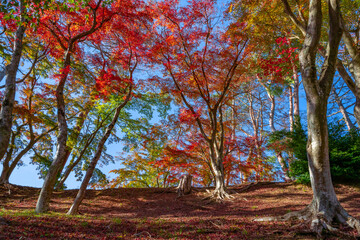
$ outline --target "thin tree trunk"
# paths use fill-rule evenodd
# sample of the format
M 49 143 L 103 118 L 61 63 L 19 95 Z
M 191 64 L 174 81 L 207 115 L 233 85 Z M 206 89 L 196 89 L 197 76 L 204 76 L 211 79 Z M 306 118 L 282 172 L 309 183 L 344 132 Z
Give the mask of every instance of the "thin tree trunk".
M 55 127 L 43 133 L 37 137 L 35 138 L 30 139 L 30 140 L 26 147 L 22 150 L 19 153 L 14 159 L 11 163 L 9 167 L 4 171 L 5 167 L 3 170 L 0 177 L 0 182 L 4 181 L 3 180 L 7 183 L 9 182 L 9 179 L 13 171 L 19 162 L 25 154 L 29 152 L 34 145 L 42 138 L 46 135 L 55 130 L 56 129 Z
M 15 34 L 14 45 L 14 51 L 11 58 L 10 64 L 6 66 L 5 77 L 5 90 L 3 100 L 1 105 L 0 118 L 0 159 L 2 159 L 6 152 L 9 144 L 12 126 L 12 122 L 13 116 L 12 114 L 14 105 L 16 88 L 16 77 L 20 62 L 23 48 L 23 40 L 26 28 L 25 23 L 26 21 L 23 15 L 24 13 L 24 8 L 23 1 L 20 1 L 20 12 L 21 16 L 19 25 Z
M 351 87 L 349 87 L 355 95 L 356 101 L 354 109 L 354 114 L 359 128 L 360 126 L 360 50 L 355 43 L 349 31 L 347 30 L 343 19 L 341 19 L 342 28 L 344 29 L 343 40 L 351 58 L 351 62 L 353 67 L 352 70 L 353 75 L 355 80 L 355 84 L 350 84 L 353 83 L 352 79 L 344 78 L 345 82 Z M 347 75 L 344 72 L 343 75 Z
M 64 92 L 64 87 L 67 79 L 68 73 L 68 69 L 70 66 L 70 51 L 68 50 L 65 55 L 65 59 L 64 63 L 62 76 L 56 89 L 57 110 L 58 110 L 57 116 L 58 120 L 58 125 L 59 131 L 57 139 L 57 148 L 55 158 L 51 165 L 47 174 L 42 188 L 40 192 L 35 211 L 38 213 L 43 213 L 49 211 L 49 204 L 52 193 L 60 170 L 64 163 L 63 163 L 66 159 L 67 152 L 67 148 L 66 144 L 67 140 L 67 130 L 68 130 L 65 111 Z
M 340 98 L 336 92 L 334 88 L 332 88 L 332 92 L 334 96 L 336 102 L 339 108 L 344 120 L 346 125 L 349 131 L 350 130 L 351 130 L 355 128 L 355 127 L 350 118 L 347 111 L 346 110 Z
M 111 123 L 110 124 L 107 128 L 104 134 L 99 143 L 95 154 L 90 163 L 77 195 L 74 201 L 67 214 L 69 215 L 73 215 L 78 213 L 78 209 L 81 203 L 85 196 L 85 192 L 89 182 L 92 176 L 98 161 L 99 160 L 104 146 L 114 127 L 118 119 L 120 112 L 130 99 L 131 94 L 132 90 L 132 85 L 130 85 L 129 93 L 128 93 L 126 98 L 124 102 L 119 106 L 117 107 Z
M 62 189 L 65 182 L 68 177 L 75 166 L 79 165 L 78 164 L 81 160 L 86 151 L 94 139 L 100 127 L 91 135 L 91 136 L 87 141 L 85 145 L 79 155 L 76 160 L 68 165 L 56 188 L 57 190 Z
M 276 107 L 276 103 L 275 96 L 273 96 L 269 90 L 265 85 L 260 82 L 261 84 L 265 89 L 267 93 L 270 102 L 269 123 L 270 129 L 272 133 L 276 132 L 274 121 Z M 285 181 L 290 181 L 289 172 L 286 161 L 285 160 L 282 155 L 282 153 L 276 150 L 275 151 L 276 157 L 279 163 L 284 174 Z M 293 96 L 291 87 L 289 87 L 289 91 L 290 91 L 289 95 L 290 105 L 289 116 L 290 128 L 292 128 L 293 124 L 293 119 L 292 115 L 293 113 L 292 104 L 292 100 Z M 261 158 L 261 153 L 259 148 L 257 151 L 258 158 Z M 252 123 L 255 130 L 256 125 L 257 124 Z M 258 131 L 255 131 L 255 134 L 258 134 Z M 258 142 L 257 139 L 256 142 Z M 252 107 L 252 102 L 251 105 Z M 253 115 L 255 114 L 250 114 Z
M 109 114 L 101 121 L 96 129 L 86 141 L 86 142 L 82 150 L 76 160 L 68 165 L 64 173 L 56 187 L 57 190 L 62 189 L 65 182 L 68 177 L 73 169 L 81 160 L 86 151 L 95 138 L 95 137 L 99 130 L 103 127 L 104 123 L 111 115 L 112 114 Z
M 293 113 L 294 119 L 295 119 L 300 116 L 299 101 L 299 86 L 300 84 L 299 77 L 298 73 L 297 68 L 294 64 L 293 67 L 293 73 L 294 79 L 293 96 Z
M 68 145 L 66 151 L 65 158 L 63 161 L 59 171 L 60 173 L 64 168 L 66 163 L 73 150 L 73 146 L 75 146 L 77 142 L 82 128 L 85 121 L 90 110 L 90 108 L 87 108 L 86 110 L 80 113 L 72 134 L 69 136 L 69 140 L 71 143 L 71 145 Z M 64 181 L 65 181 L 69 174 L 69 172 L 66 177 L 61 177 L 61 178 L 60 182 L 56 184 L 55 190 L 60 190 L 63 186 Z M 67 172 L 67 168 L 64 174 L 64 176 Z M 69 170 L 71 171 L 73 167 L 76 167 L 74 166 Z M 62 184 L 61 182 L 62 180 Z
M 290 132 L 292 132 L 294 128 L 294 109 L 293 90 L 291 86 L 290 85 L 288 89 L 289 91 L 289 124 Z
M 7 171 L 8 173 L 10 168 L 9 164 L 12 158 L 14 147 L 15 143 L 16 135 L 15 133 L 12 133 L 11 138 L 11 142 L 10 147 L 7 152 L 4 160 L 2 166 L 3 164 L 3 167 L 2 172 L 0 178 L 0 184 L 4 184 L 9 183 L 9 177 L 7 177 Z
M 1 82 L 3 78 L 4 78 L 6 74 L 6 68 L 5 67 L 1 69 L 0 72 L 0 80 Z

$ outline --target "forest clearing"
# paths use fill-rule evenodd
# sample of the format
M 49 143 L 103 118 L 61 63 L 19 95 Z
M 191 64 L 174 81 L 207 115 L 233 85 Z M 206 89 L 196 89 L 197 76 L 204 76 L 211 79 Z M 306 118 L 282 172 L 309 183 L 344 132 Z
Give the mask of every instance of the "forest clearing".
M 99 190 L 88 190 L 85 198 L 80 208 L 80 214 L 76 216 L 64 215 L 76 194 L 77 190 L 67 190 L 54 193 L 55 197 L 51 203 L 53 212 L 41 215 L 35 214 L 34 209 L 39 189 L 12 185 L 7 189 L 1 189 L 0 202 L 0 214 L 8 220 L 7 225 L 1 225 L 2 230 L 0 234 L 0 239 L 317 239 L 316 233 L 310 231 L 309 226 L 300 221 L 272 222 L 254 222 L 254 218 L 282 215 L 291 211 L 300 210 L 308 204 L 312 197 L 311 188 L 300 184 L 260 182 L 252 184 L 243 184 L 236 187 L 230 187 L 233 199 L 220 202 L 203 200 L 206 194 L 204 188 L 195 188 L 191 194 L 178 198 L 174 188 L 165 189 L 159 188 L 126 188 Z M 360 218 L 360 198 L 359 187 L 352 187 L 345 185 L 336 185 L 335 189 L 341 203 L 354 217 Z M 350 228 L 345 228 L 335 233 L 328 232 L 324 235 L 325 239 L 356 239 L 356 231 Z

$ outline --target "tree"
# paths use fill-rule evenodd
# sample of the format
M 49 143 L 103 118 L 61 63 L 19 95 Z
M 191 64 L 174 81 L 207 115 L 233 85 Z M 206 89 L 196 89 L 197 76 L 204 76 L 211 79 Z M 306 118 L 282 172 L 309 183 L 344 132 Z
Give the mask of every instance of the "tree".
M 232 35 L 226 32 L 221 31 L 217 25 L 218 21 L 212 1 L 194 1 L 186 7 L 178 7 L 176 1 L 159 2 L 155 9 L 158 15 L 157 24 L 154 30 L 154 37 L 152 61 L 160 66 L 164 74 L 164 78 L 154 77 L 156 81 L 164 90 L 172 93 L 177 103 L 182 104 L 182 119 L 191 122 L 197 126 L 197 130 L 206 142 L 211 162 L 211 167 L 215 177 L 215 189 L 212 196 L 220 199 L 230 196 L 226 192 L 223 161 L 229 153 L 226 145 L 228 135 L 224 123 L 224 111 L 231 98 L 231 91 L 237 88 L 241 81 L 241 75 L 245 70 L 243 65 L 248 51 L 246 37 L 240 33 Z
M 79 6 L 67 3 L 63 3 L 53 10 L 47 12 L 41 20 L 42 25 L 38 32 L 47 36 L 49 41 L 55 45 L 51 53 L 59 58 L 63 55 L 62 64 L 58 78 L 58 83 L 56 89 L 57 117 L 59 130 L 57 140 L 56 155 L 49 169 L 39 196 L 36 207 L 36 212 L 40 213 L 48 211 L 50 198 L 59 173 L 64 165 L 69 151 L 67 147 L 68 127 L 67 123 L 64 96 L 64 88 L 70 72 L 71 63 L 71 59 L 74 53 L 78 55 L 81 51 L 78 46 L 79 42 L 85 41 L 87 37 L 103 27 L 104 24 L 109 21 L 114 13 L 107 9 L 101 0 L 95 2 L 79 2 Z M 77 7 L 82 7 L 81 12 L 76 12 Z
M 107 127 L 97 146 L 96 150 L 93 157 L 90 162 L 83 180 L 77 195 L 67 214 L 77 214 L 79 207 L 85 195 L 86 189 L 94 172 L 97 163 L 100 158 L 103 149 L 106 142 L 114 128 L 122 110 L 132 98 L 134 85 L 134 72 L 142 60 L 146 52 L 144 46 L 147 40 L 148 35 L 144 34 L 144 30 L 148 27 L 148 20 L 147 9 L 137 11 L 141 17 L 134 17 L 128 22 L 130 26 L 124 26 L 123 19 L 118 16 L 114 17 L 111 26 L 112 32 L 108 31 L 106 37 L 102 40 L 103 46 L 99 50 L 102 57 L 106 56 L 104 60 L 103 68 L 100 72 L 100 76 L 96 81 L 96 88 L 99 97 L 103 98 L 105 101 L 110 100 L 117 101 L 116 108 L 110 112 L 114 112 L 111 122 Z M 137 2 L 143 6 L 143 2 Z M 123 32 L 124 28 L 128 31 Z M 119 70 L 113 69 L 113 67 Z
M 301 73 L 306 94 L 307 106 L 308 132 L 307 152 L 310 176 L 313 193 L 313 201 L 303 210 L 285 215 L 285 218 L 296 217 L 303 219 L 307 219 L 311 221 L 311 228 L 320 235 L 324 228 L 332 230 L 331 223 L 336 220 L 355 228 L 360 232 L 360 222 L 348 214 L 339 203 L 335 193 L 331 178 L 329 160 L 328 135 L 327 120 L 326 116 L 327 108 L 327 101 L 331 90 L 337 58 L 338 48 L 341 40 L 342 32 L 339 1 L 335 0 L 327 0 L 330 27 L 328 35 L 328 43 L 323 64 L 319 76 L 317 72 L 316 59 L 320 39 L 323 18 L 322 13 L 322 1 L 318 0 L 311 0 L 309 6 L 309 17 L 305 35 L 304 43 L 299 56 Z M 283 0 L 286 4 L 287 0 Z
M 340 60 L 338 61 L 337 66 L 340 74 L 354 95 L 356 99 L 354 110 L 354 114 L 359 128 L 360 126 L 360 50 L 359 46 L 360 42 L 359 35 L 358 12 L 360 8 L 359 2 L 355 1 L 345 1 L 343 4 L 341 19 L 341 24 L 343 31 L 343 39 L 348 55 L 343 58 L 349 61 L 348 67 L 349 71 L 344 71 Z
M 29 152 L 40 140 L 50 133 L 57 129 L 53 121 L 48 121 L 47 119 L 42 117 L 43 113 L 39 108 L 44 105 L 44 101 L 36 95 L 35 89 L 38 79 L 35 77 L 30 77 L 30 80 L 28 80 L 20 93 L 20 98 L 23 102 L 22 106 L 19 104 L 15 105 L 13 113 L 15 122 L 16 130 L 12 132 L 10 144 L 5 158 L 3 162 L 3 167 L 0 178 L 0 183 L 9 183 L 10 176 L 15 168 L 21 160 L 23 156 Z
M 12 113 L 14 105 L 16 88 L 16 77 L 18 70 L 23 48 L 23 40 L 27 25 L 26 13 L 25 10 L 26 6 L 23 0 L 17 2 L 17 6 L 12 6 L 11 2 L 6 4 L 5 9 L 1 9 L 2 11 L 11 12 L 15 11 L 18 16 L 18 20 L 15 22 L 16 30 L 14 38 L 14 44 L 13 51 L 10 62 L 5 68 L 3 72 L 5 76 L 5 92 L 2 101 L 1 105 L 0 118 L 0 159 L 2 159 L 8 147 L 11 133 L 12 125 Z M 6 22 L 2 13 L 0 21 L 6 27 Z

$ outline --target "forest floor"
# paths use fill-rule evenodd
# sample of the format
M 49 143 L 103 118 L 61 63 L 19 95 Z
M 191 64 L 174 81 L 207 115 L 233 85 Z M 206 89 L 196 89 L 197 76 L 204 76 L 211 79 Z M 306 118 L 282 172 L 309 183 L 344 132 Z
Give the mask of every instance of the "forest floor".
M 40 189 L 13 185 L 0 186 L 0 216 L 4 217 L 7 223 L 0 226 L 0 239 L 168 239 L 317 239 L 316 235 L 309 230 L 309 225 L 303 224 L 299 221 L 279 222 L 253 222 L 255 218 L 281 215 L 304 208 L 312 200 L 312 190 L 307 186 L 288 183 L 259 183 L 250 185 L 246 184 L 229 188 L 234 198 L 220 202 L 204 200 L 207 194 L 204 188 L 197 188 L 189 195 L 177 199 L 176 189 L 135 189 L 129 188 L 98 190 L 89 190 L 80 208 L 80 214 L 76 216 L 69 216 L 65 214 L 69 208 L 78 190 L 68 190 L 54 193 L 49 214 L 35 214 L 34 210 Z M 336 185 L 336 191 L 340 201 L 347 211 L 356 218 L 360 218 L 360 188 L 346 185 Z M 356 239 L 356 232 L 351 229 L 340 227 L 342 231 L 336 234 L 326 233 L 324 239 Z

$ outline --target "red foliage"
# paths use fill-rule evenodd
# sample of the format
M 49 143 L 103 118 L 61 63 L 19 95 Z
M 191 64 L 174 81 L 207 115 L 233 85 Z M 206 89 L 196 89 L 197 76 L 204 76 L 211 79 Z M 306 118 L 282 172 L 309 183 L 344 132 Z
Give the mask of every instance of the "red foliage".
M 108 71 L 102 70 L 98 78 L 96 78 L 96 82 L 95 89 L 98 93 L 96 97 L 98 98 L 102 98 L 106 99 L 109 95 L 118 93 L 122 93 L 131 82 L 132 85 L 132 79 L 131 79 L 124 77 L 120 77 L 117 72 L 116 70 L 109 68 L 106 70 Z
M 280 48 L 275 51 L 274 56 L 270 56 L 267 58 L 262 58 L 259 60 L 259 64 L 263 72 L 264 77 L 270 78 L 272 82 L 277 83 L 284 83 L 285 77 L 291 75 L 293 66 L 298 60 L 297 48 L 291 47 L 291 43 L 289 39 L 285 37 L 281 37 L 276 39 L 276 43 Z

